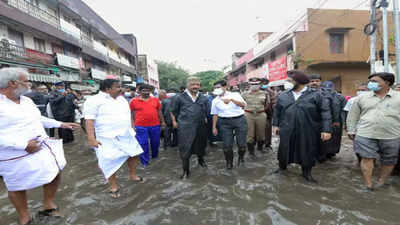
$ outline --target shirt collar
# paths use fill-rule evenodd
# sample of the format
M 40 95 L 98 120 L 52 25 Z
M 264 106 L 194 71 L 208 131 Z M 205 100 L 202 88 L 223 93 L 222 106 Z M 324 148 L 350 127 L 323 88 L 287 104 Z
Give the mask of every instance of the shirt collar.
M 105 98 L 112 98 L 108 93 L 101 91 L 99 91 L 99 95 Z
M 306 92 L 308 88 L 306 85 L 299 93 L 298 91 L 299 95 L 301 92 L 301 94 L 305 92 L 305 90 Z M 298 92 L 296 92 L 292 90 L 292 92 L 296 93 Z
M 387 96 L 392 97 L 393 96 L 395 91 L 391 88 L 390 88 L 388 92 L 385 96 L 386 97 Z M 379 96 L 375 93 L 377 92 L 372 91 L 374 97 L 375 96 Z
M 189 90 L 187 89 L 186 88 L 185 93 L 186 93 L 191 97 L 193 97 Z M 196 99 L 198 97 L 200 93 L 198 91 L 196 94 Z

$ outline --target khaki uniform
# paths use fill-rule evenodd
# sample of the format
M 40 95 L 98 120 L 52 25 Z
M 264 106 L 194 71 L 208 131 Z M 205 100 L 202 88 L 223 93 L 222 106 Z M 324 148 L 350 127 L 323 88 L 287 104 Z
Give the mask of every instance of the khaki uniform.
M 243 97 L 247 104 L 245 108 L 245 113 L 248 124 L 248 136 L 247 141 L 248 143 L 263 142 L 265 141 L 265 134 L 267 122 L 267 115 L 265 112 L 265 107 L 267 100 L 267 96 L 264 92 L 260 90 L 255 93 L 249 92 L 244 94 Z

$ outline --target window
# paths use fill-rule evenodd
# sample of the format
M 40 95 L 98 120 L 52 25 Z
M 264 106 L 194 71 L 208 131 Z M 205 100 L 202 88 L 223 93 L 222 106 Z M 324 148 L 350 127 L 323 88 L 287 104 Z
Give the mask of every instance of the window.
M 23 33 L 22 35 L 22 33 L 17 31 L 10 28 L 8 28 L 8 33 L 9 39 L 14 41 L 15 43 L 15 45 L 19 46 L 24 47 Z M 12 44 L 14 44 L 13 42 Z
M 291 43 L 287 45 L 287 52 L 290 52 L 294 50 L 293 47 L 293 43 Z
M 45 41 L 41 39 L 37 38 L 34 37 L 34 42 L 35 50 L 43 52 L 46 52 L 45 43 Z
M 332 54 L 340 54 L 344 53 L 344 33 L 331 33 L 329 34 L 330 52 Z

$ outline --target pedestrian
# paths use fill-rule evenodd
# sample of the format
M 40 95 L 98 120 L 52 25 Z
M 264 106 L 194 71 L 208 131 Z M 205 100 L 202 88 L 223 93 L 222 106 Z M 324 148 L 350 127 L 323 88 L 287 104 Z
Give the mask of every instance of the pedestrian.
M 217 146 L 217 142 L 221 142 L 222 140 L 220 134 L 219 134 L 215 136 L 213 133 L 213 115 L 211 115 L 211 110 L 212 102 L 218 95 L 215 93 L 214 92 L 217 88 L 216 86 L 213 86 L 213 92 L 210 93 L 207 97 L 208 98 L 209 110 L 208 108 L 207 123 L 208 135 L 208 139 L 210 146 L 215 147 Z M 219 129 L 219 125 L 217 122 L 217 129 Z
M 223 148 L 226 161 L 227 169 L 232 169 L 234 156 L 233 149 L 233 144 L 235 137 L 236 139 L 238 147 L 238 167 L 244 162 L 244 157 L 246 150 L 248 126 L 247 121 L 244 115 L 244 108 L 246 107 L 246 103 L 239 92 L 231 92 L 227 91 L 227 85 L 226 81 L 222 80 L 214 84 L 215 89 L 214 92 L 217 96 L 212 102 L 211 113 L 213 116 L 213 134 L 216 135 L 220 134 L 223 142 Z M 218 122 L 221 128 L 217 129 L 217 124 Z
M 287 165 L 293 163 L 300 164 L 302 168 L 302 176 L 309 182 L 316 182 L 311 173 L 312 169 L 315 165 L 318 156 L 319 140 L 326 141 L 331 138 L 331 126 L 332 122 L 329 104 L 328 100 L 316 90 L 308 87 L 309 79 L 307 75 L 300 71 L 289 71 L 287 80 L 285 84 L 287 91 L 281 93 L 278 99 L 274 110 L 273 125 L 273 132 L 281 137 L 278 151 L 279 171 L 287 170 Z
M 56 82 L 55 85 L 55 90 L 50 95 L 50 100 L 49 100 L 51 111 L 52 116 L 53 115 L 54 119 L 65 122 L 75 122 L 75 110 L 77 107 L 74 102 L 75 96 L 71 93 L 67 93 L 64 82 Z M 74 138 L 72 130 L 59 128 L 58 133 L 60 138 L 63 139 L 63 143 L 68 143 L 73 142 Z
M 50 140 L 45 132 L 44 128 L 59 127 L 70 129 L 78 127 L 78 125 L 60 122 L 44 117 L 30 98 L 23 96 L 28 90 L 28 72 L 20 68 L 4 68 L 0 70 L 0 173 L 7 188 L 10 201 L 14 206 L 19 216 L 19 223 L 24 225 L 28 224 L 32 224 L 32 218 L 29 212 L 26 191 L 39 187 L 43 187 L 44 196 L 42 209 L 38 212 L 40 216 L 59 216 L 58 208 L 54 200 L 55 195 L 61 180 L 61 171 L 66 164 L 62 143 L 60 140 Z
M 324 154 L 327 159 L 330 159 L 340 152 L 341 147 L 341 143 L 343 132 L 344 114 L 344 110 L 343 110 L 346 105 L 347 101 L 343 95 L 335 91 L 335 84 L 331 81 L 323 81 L 320 88 L 324 88 L 333 98 L 333 105 L 331 105 L 331 112 L 333 117 L 332 132 L 332 138 L 328 141 L 321 143 L 327 147 L 324 147 L 325 150 Z
M 152 86 L 147 84 L 143 84 L 139 86 L 140 97 L 133 98 L 130 103 L 130 107 L 134 124 L 136 131 L 136 137 L 142 148 L 144 152 L 140 157 L 141 162 L 144 167 L 148 165 L 150 161 L 149 148 L 149 142 L 150 140 L 151 156 L 154 159 L 158 157 L 159 151 L 161 131 L 161 126 L 165 127 L 164 117 L 163 117 L 161 108 L 161 104 L 158 98 L 149 96 L 152 90 Z
M 136 97 L 136 88 L 134 87 L 126 87 L 125 89 L 125 93 L 124 91 L 123 94 L 125 98 L 128 102 L 129 103 L 132 99 Z
M 319 93 L 329 100 L 329 105 L 332 117 L 332 131 L 333 136 L 341 136 L 342 128 L 342 110 L 345 106 L 341 104 L 341 99 L 333 89 L 333 84 L 331 88 L 322 87 L 322 79 L 320 74 L 313 74 L 309 76 L 310 82 L 308 85 L 311 88 L 317 89 Z M 333 142 L 334 138 L 330 139 L 332 140 L 326 141 L 321 141 L 319 148 L 318 162 L 323 163 L 329 158 L 332 158 L 340 149 L 340 145 L 336 146 L 337 140 Z
M 41 113 L 42 116 L 47 116 L 46 108 L 48 103 L 49 103 L 49 97 L 45 94 L 45 90 L 48 89 L 43 85 L 39 85 L 33 84 L 32 87 L 32 91 L 29 93 L 25 94 L 25 96 L 30 98 L 35 104 Z
M 369 77 L 368 88 L 371 92 L 361 95 L 353 104 L 347 119 L 347 125 L 349 138 L 355 141 L 355 152 L 361 156 L 361 169 L 367 190 L 373 190 L 374 186 L 372 182 L 372 175 L 374 167 L 374 160 L 381 159 L 381 171 L 378 183 L 375 187 L 378 188 L 384 185 L 387 178 L 390 175 L 398 160 L 400 144 L 400 93 L 395 91 L 390 88 L 393 84 L 395 79 L 394 74 L 383 72 L 373 74 Z
M 261 80 L 258 78 L 250 78 L 249 81 L 250 87 L 250 91 L 244 94 L 243 93 L 243 98 L 247 104 L 244 110 L 247 121 L 248 126 L 247 147 L 249 152 L 252 157 L 255 157 L 255 146 L 257 143 L 257 150 L 263 153 L 267 153 L 263 150 L 266 135 L 265 134 L 267 122 L 267 116 L 266 111 L 269 104 L 269 100 L 265 92 L 261 90 Z
M 201 86 L 200 79 L 192 76 L 187 79 L 187 89 L 182 93 L 178 94 L 172 103 L 171 111 L 171 115 L 173 126 L 178 129 L 178 137 L 179 143 L 178 143 L 180 155 L 182 162 L 183 173 L 181 177 L 182 179 L 190 177 L 190 161 L 191 155 L 196 154 L 198 158 L 198 162 L 201 167 L 207 167 L 206 163 L 204 159 L 205 154 L 205 150 L 207 146 L 207 128 L 206 124 L 207 120 L 208 104 L 208 99 L 203 94 L 199 93 Z
M 277 99 L 277 93 L 273 88 L 268 86 L 270 80 L 266 79 L 262 79 L 262 83 L 261 90 L 265 91 L 266 97 L 266 109 L 267 119 L 265 133 L 265 146 L 267 150 L 272 150 L 272 127 L 273 109 Z
M 138 162 L 138 157 L 143 151 L 136 139 L 134 130 L 132 126 L 131 115 L 129 108 L 129 104 L 121 94 L 121 90 L 119 81 L 114 79 L 106 79 L 101 82 L 100 91 L 98 94 L 88 98 L 84 104 L 84 115 L 86 123 L 86 129 L 88 136 L 88 140 L 89 146 L 95 150 L 98 161 L 98 165 L 110 186 L 110 194 L 112 198 L 120 198 L 120 187 L 117 182 L 116 172 L 120 169 L 123 164 L 127 162 L 129 169 L 129 174 L 130 180 L 137 182 L 144 182 L 143 178 L 136 175 L 136 169 Z

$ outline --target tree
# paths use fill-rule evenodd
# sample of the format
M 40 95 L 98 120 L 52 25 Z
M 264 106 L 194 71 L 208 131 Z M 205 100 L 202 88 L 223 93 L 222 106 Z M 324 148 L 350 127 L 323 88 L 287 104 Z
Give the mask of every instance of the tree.
M 222 79 L 224 75 L 225 74 L 221 71 L 202 71 L 204 72 L 199 72 L 193 75 L 194 76 L 199 77 L 201 81 L 202 89 L 206 91 L 212 91 L 212 89 L 214 82 L 215 82 Z
M 159 80 L 161 90 L 162 89 L 168 89 L 173 88 L 178 89 L 182 86 L 186 86 L 186 80 L 189 75 L 189 72 L 184 69 L 176 64 L 177 63 L 172 63 L 161 61 L 156 61 L 156 62 L 158 66 Z

